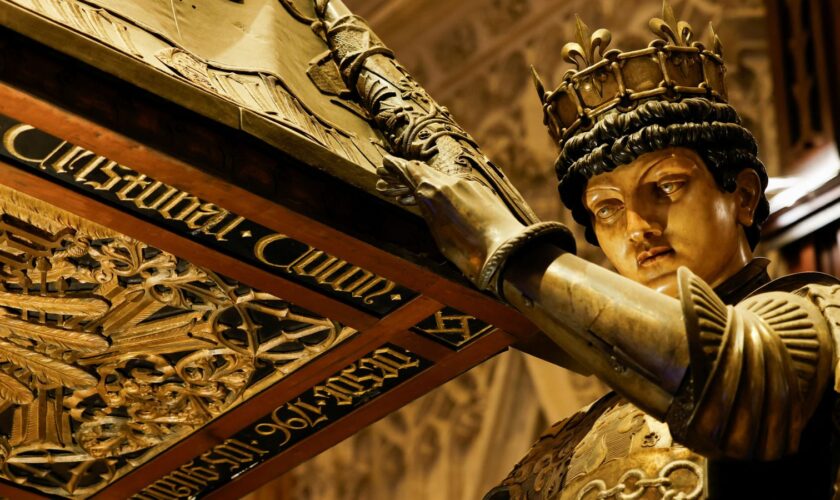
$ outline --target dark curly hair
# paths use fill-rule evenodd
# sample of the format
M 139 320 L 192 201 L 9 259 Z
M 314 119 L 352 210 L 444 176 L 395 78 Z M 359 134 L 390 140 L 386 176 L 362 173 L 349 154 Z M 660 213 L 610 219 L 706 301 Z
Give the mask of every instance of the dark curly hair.
M 574 219 L 585 227 L 586 241 L 598 245 L 589 214 L 582 201 L 582 195 L 588 181 L 593 176 L 614 170 L 618 166 L 630 163 L 643 154 L 671 147 L 685 147 L 693 150 L 700 156 L 722 190 L 732 193 L 736 188 L 735 178 L 744 168 L 751 168 L 760 176 L 762 196 L 756 209 L 753 224 L 745 230 L 750 246 L 754 249 L 760 239 L 761 226 L 769 214 L 769 204 L 763 192 L 767 185 L 767 175 L 764 165 L 757 157 L 757 145 L 751 133 L 742 126 L 738 114 L 731 106 L 701 98 L 687 98 L 676 102 L 653 100 L 641 103 L 633 110 L 607 115 L 588 129 L 578 133 L 566 141 L 556 162 L 555 167 L 560 182 L 558 187 L 562 201 L 572 212 Z

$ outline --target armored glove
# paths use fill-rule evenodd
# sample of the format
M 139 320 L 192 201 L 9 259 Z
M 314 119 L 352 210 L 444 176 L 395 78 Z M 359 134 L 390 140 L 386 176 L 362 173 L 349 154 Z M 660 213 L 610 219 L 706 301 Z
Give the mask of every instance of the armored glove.
M 515 252 L 535 241 L 549 241 L 569 252 L 575 252 L 575 242 L 569 230 L 559 222 L 540 222 L 530 226 L 523 225 L 509 210 L 490 187 L 477 177 L 449 175 L 434 169 L 424 163 L 387 156 L 378 172 L 382 180 L 376 186 L 381 192 L 396 197 L 403 204 L 418 204 L 442 253 L 481 289 L 490 291 L 500 296 L 500 279 L 504 265 Z

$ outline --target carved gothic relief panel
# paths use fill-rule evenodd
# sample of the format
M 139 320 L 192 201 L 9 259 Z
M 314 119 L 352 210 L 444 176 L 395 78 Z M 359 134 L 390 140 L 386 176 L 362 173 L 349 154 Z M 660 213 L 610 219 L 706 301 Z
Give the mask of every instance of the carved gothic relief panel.
M 354 333 L 351 329 L 301 309 L 277 297 L 259 291 L 39 201 L 0 186 L 0 417 L 9 431 L 0 436 L 0 476 L 53 495 L 87 497 L 192 432 Z

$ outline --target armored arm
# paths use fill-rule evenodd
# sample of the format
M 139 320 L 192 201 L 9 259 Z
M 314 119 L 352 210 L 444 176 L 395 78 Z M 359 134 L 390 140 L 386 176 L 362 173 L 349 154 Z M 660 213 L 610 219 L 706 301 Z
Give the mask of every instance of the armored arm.
M 674 437 L 699 452 L 736 458 L 776 459 L 797 449 L 800 432 L 814 411 L 825 389 L 833 358 L 833 343 L 821 309 L 805 297 L 791 293 L 775 292 L 756 295 L 733 307 L 724 305 L 708 285 L 684 268 L 679 270 L 680 300 L 655 292 L 607 270 L 545 244 L 538 244 L 514 257 L 506 267 L 501 284 L 505 298 L 535 322 L 545 333 L 574 357 L 580 359 L 615 390 L 654 417 L 668 422 Z

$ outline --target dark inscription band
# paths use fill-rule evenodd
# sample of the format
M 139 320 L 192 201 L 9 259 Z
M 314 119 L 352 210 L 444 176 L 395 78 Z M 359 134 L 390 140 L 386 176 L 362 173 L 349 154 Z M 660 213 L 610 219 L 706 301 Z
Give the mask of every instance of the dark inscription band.
M 352 411 L 428 367 L 431 363 L 408 351 L 394 345 L 386 345 L 366 355 L 326 380 L 262 417 L 240 432 L 166 475 L 134 496 L 137 500 L 164 500 L 186 498 L 200 498 L 239 475 L 284 451 L 294 444 L 338 420 Z
M 92 152 L 0 115 L 0 154 L 20 166 L 25 166 L 95 198 L 125 210 L 216 250 L 235 257 L 365 311 L 381 316 L 386 315 L 416 296 L 415 292 L 311 246 L 278 233 L 216 205 L 202 200 L 186 192 L 156 180 Z

